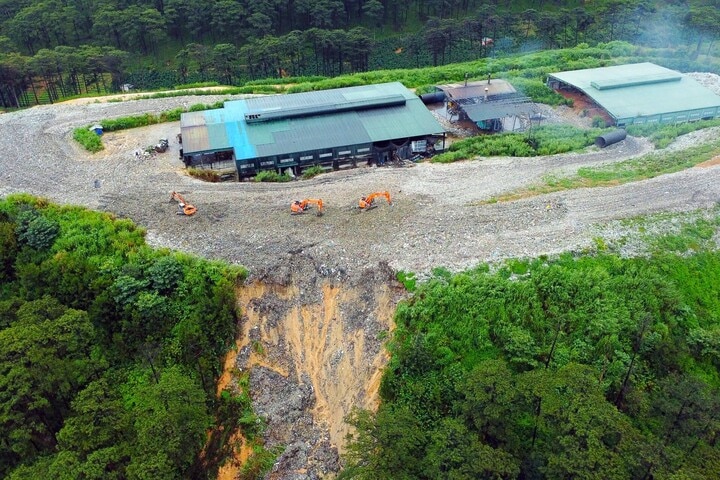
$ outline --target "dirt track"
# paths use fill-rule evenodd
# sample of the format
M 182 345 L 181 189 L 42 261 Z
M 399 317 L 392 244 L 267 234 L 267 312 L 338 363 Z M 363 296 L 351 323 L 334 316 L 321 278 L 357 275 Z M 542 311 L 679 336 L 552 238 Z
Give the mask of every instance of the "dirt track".
M 159 111 L 195 103 L 211 103 L 226 97 L 205 97 L 46 106 L 0 116 L 0 196 L 15 192 L 27 192 L 54 200 L 113 212 L 146 227 L 150 244 L 184 250 L 245 265 L 262 287 L 250 286 L 240 295 L 245 313 L 237 356 L 229 369 L 249 370 L 255 410 L 268 419 L 267 443 L 288 446 L 268 478 L 279 479 L 314 479 L 339 468 L 337 452 L 347 428 L 341 420 L 353 405 L 371 406 L 377 402 L 377 379 L 386 356 L 382 348 L 383 332 L 392 328 L 391 316 L 400 294 L 387 267 L 425 274 L 438 265 L 457 271 L 481 262 L 521 256 L 534 256 L 588 248 L 605 224 L 618 229 L 616 219 L 662 211 L 684 211 L 713 207 L 720 199 L 720 167 L 714 164 L 619 187 L 575 190 L 507 203 L 478 205 L 481 200 L 530 185 L 549 175 L 570 175 L 580 167 L 618 161 L 652 150 L 647 141 L 631 138 L 603 150 L 591 149 L 585 153 L 533 158 L 493 158 L 447 165 L 419 164 L 411 168 L 359 168 L 286 184 L 205 183 L 184 175 L 174 140 L 170 151 L 148 160 L 137 159 L 134 152 L 165 137 L 173 140 L 180 127 L 173 123 L 105 135 L 106 150 L 90 156 L 71 141 L 72 128 L 116 116 Z M 290 201 L 307 197 L 323 198 L 327 215 L 289 216 Z M 360 196 L 379 190 L 390 190 L 394 202 L 363 213 L 354 208 Z M 169 195 L 175 189 L 200 209 L 194 217 L 178 216 Z M 680 148 L 717 137 L 720 128 L 684 137 L 674 146 Z M 255 354 L 247 339 L 255 343 Z

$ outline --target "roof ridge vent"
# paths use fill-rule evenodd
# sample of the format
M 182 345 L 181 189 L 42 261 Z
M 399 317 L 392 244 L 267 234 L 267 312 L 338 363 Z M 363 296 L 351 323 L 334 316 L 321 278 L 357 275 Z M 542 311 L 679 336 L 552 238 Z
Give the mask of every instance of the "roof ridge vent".
M 352 111 L 359 111 L 383 107 L 400 106 L 405 105 L 407 100 L 403 94 L 390 94 L 367 99 L 355 100 L 340 103 L 336 102 L 329 102 L 324 104 L 293 107 L 280 109 L 276 107 L 272 108 L 252 110 L 245 113 L 244 118 L 247 123 L 256 123 L 288 119 L 302 117 L 309 117 L 319 115 L 345 112 Z
M 604 90 L 660 83 L 680 81 L 683 75 L 675 72 L 665 72 L 661 73 L 657 73 L 641 75 L 628 76 L 616 78 L 594 80 L 590 82 L 591 86 L 598 90 Z

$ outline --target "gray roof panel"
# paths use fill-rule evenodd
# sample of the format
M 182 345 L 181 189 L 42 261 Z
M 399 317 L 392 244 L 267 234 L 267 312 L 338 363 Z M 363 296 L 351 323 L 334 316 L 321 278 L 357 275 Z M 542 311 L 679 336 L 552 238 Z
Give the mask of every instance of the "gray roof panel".
M 481 103 L 463 106 L 462 108 L 471 120 L 476 123 L 484 120 L 495 119 L 511 116 L 516 116 L 533 113 L 536 109 L 533 103 L 527 102 L 518 103 L 514 102 L 505 103 L 505 102 L 490 102 L 486 103 Z
M 240 160 L 341 147 L 402 138 L 417 137 L 441 133 L 445 131 L 417 96 L 398 82 L 292 94 L 250 98 L 225 103 L 224 108 L 202 112 L 204 124 L 196 116 L 182 117 L 181 126 L 186 154 L 223 148 L 233 148 L 236 159 Z M 291 116 L 270 121 L 248 122 L 244 119 L 248 113 L 265 111 L 270 112 L 289 111 L 294 109 L 309 116 Z M 193 128 L 200 130 L 191 135 L 199 139 L 185 144 L 185 132 Z M 324 112 L 312 112 L 313 105 Z M 224 128 L 224 136 L 215 130 Z

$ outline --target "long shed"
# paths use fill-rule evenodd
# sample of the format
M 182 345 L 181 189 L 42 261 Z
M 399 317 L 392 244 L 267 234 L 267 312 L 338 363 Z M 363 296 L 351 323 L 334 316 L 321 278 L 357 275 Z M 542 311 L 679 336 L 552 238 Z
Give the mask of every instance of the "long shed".
M 720 117 L 720 97 L 691 78 L 681 73 L 649 62 L 553 73 L 549 75 L 548 85 L 557 90 L 578 90 L 586 95 L 607 112 L 617 126 L 651 123 L 675 123 Z
M 313 165 L 337 166 L 341 163 L 364 161 L 382 163 L 400 151 L 410 153 L 412 144 L 431 144 L 445 131 L 418 97 L 399 82 L 388 83 L 284 95 L 264 96 L 225 102 L 223 109 L 184 113 L 181 117 L 181 133 L 183 141 L 183 159 L 187 165 L 209 162 L 234 161 L 240 178 L 251 176 L 263 170 L 285 170 L 289 168 L 297 174 L 304 168 Z

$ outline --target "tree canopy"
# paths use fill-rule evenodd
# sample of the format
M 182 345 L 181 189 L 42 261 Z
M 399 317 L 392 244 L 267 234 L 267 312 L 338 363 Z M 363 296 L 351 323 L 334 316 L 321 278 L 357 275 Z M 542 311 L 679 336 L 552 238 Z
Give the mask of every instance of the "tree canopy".
M 698 57 L 712 52 L 718 38 L 717 6 L 702 0 L 681 3 L 640 0 L 605 0 L 597 2 L 561 0 L 548 4 L 478 0 L 335 0 L 315 1 L 203 0 L 141 0 L 129 3 L 112 0 L 97 2 L 42 0 L 2 3 L 0 50 L 0 106 L 13 107 L 53 101 L 66 96 L 118 90 L 125 82 L 146 89 L 209 81 L 238 85 L 255 79 L 336 75 L 380 69 L 422 67 L 544 49 L 569 48 L 585 42 L 590 45 L 621 40 L 648 47 L 680 49 L 679 56 Z
M 715 346 L 720 325 L 720 252 L 702 250 L 688 256 L 666 253 L 647 258 L 622 258 L 609 254 L 514 261 L 492 272 L 486 265 L 454 276 L 442 270 L 415 291 L 413 298 L 397 307 L 397 327 L 390 342 L 391 360 L 381 382 L 382 405 L 376 414 L 358 410 L 348 419 L 357 429 L 348 448 L 347 468 L 340 478 L 411 478 L 415 479 L 614 478 L 717 478 L 720 417 L 720 361 Z
M 40 478 L 167 479 L 194 478 L 209 428 L 215 424 L 214 412 L 235 401 L 228 394 L 216 399 L 216 380 L 221 372 L 221 360 L 234 339 L 237 316 L 234 287 L 245 274 L 244 269 L 164 250 L 153 250 L 144 244 L 144 232 L 128 221 L 74 207 L 59 207 L 33 197 L 14 196 L 0 202 L 0 424 L 3 434 L 0 443 L 0 477 L 14 479 Z M 233 428 L 238 419 L 218 415 L 218 420 Z M 248 413 L 249 405 L 241 399 L 240 413 Z

